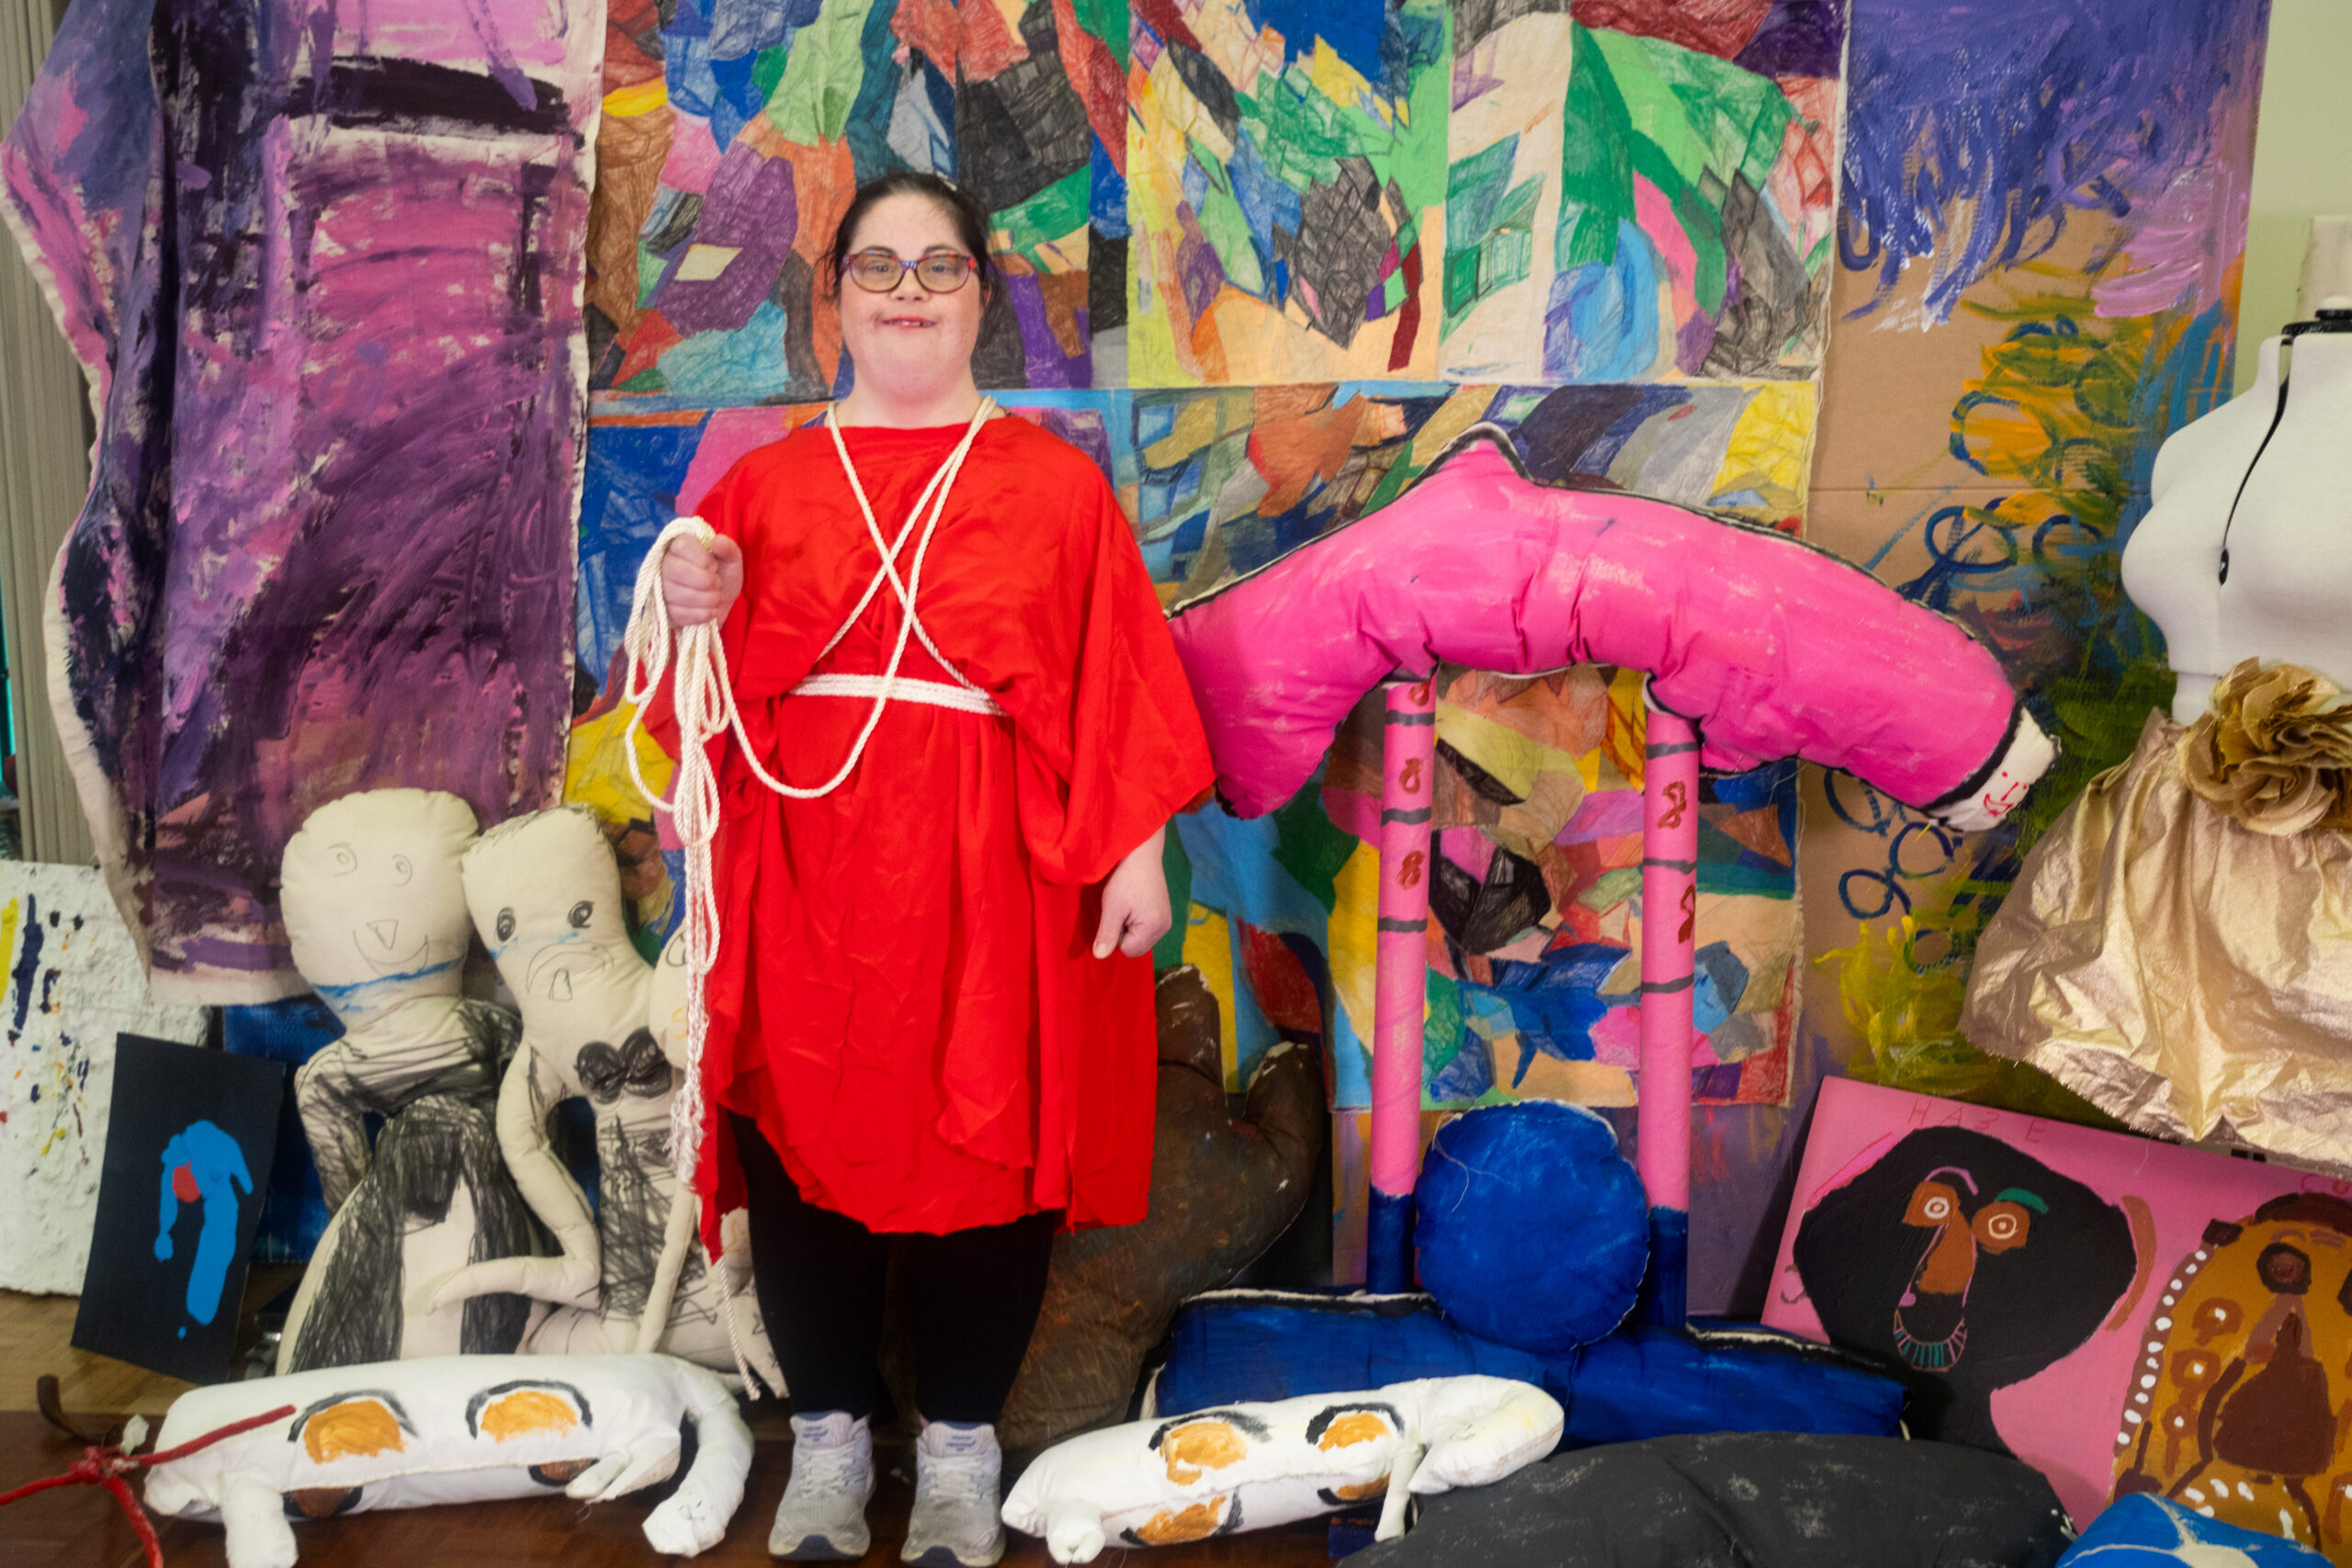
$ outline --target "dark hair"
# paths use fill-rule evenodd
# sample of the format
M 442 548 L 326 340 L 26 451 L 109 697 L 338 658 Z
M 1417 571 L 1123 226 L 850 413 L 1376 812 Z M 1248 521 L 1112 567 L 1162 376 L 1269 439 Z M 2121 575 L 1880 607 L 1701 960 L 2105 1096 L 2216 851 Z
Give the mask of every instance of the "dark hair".
M 966 250 L 978 261 L 978 276 L 984 306 L 994 297 L 999 286 L 999 273 L 989 254 L 989 216 L 978 200 L 963 188 L 936 175 L 925 172 L 899 171 L 881 176 L 860 186 L 840 220 L 827 260 L 827 281 L 832 296 L 839 297 L 852 238 L 865 215 L 880 202 L 903 194 L 927 198 L 949 219 Z

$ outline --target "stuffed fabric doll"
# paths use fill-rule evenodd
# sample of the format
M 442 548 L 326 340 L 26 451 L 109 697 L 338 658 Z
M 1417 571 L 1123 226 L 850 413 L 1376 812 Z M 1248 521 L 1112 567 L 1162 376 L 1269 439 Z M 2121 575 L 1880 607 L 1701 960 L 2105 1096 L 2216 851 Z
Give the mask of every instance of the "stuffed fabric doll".
M 278 1371 L 297 1371 L 413 1356 L 514 1351 L 544 1309 L 521 1295 L 493 1292 L 427 1309 L 432 1291 L 466 1264 L 535 1251 L 538 1239 L 498 1147 L 494 1117 L 498 1083 L 519 1031 L 514 1012 L 458 994 L 470 934 L 458 863 L 477 828 L 470 807 L 452 795 L 395 788 L 348 795 L 312 812 L 282 858 L 283 912 L 296 966 L 345 1026 L 344 1035 L 317 1054 L 296 1077 L 297 1102 L 333 1216 L 306 1273 L 280 1343 Z M 364 1122 L 370 1112 L 385 1120 L 371 1150 Z
M 517 1258 L 469 1267 L 440 1291 L 436 1305 L 487 1292 L 516 1292 L 558 1305 L 527 1343 L 534 1353 L 593 1353 L 632 1349 L 654 1285 L 679 1187 L 670 1166 L 670 1107 L 675 1074 L 650 1022 L 654 974 L 627 937 L 615 856 L 591 811 L 569 806 L 516 818 L 486 832 L 464 855 L 464 892 L 476 925 L 522 1010 L 522 1042 L 499 1093 L 498 1136 L 517 1186 L 559 1245 L 556 1258 Z M 734 1367 L 724 1312 L 731 1310 L 752 1369 L 776 1389 L 782 1385 L 748 1280 L 731 1274 L 731 1303 L 698 1240 L 688 1239 L 659 1348 L 714 1368 Z M 584 1096 L 594 1110 L 602 1197 L 597 1215 L 550 1145 L 547 1121 L 559 1100 Z M 748 1249 L 729 1247 L 729 1267 L 748 1271 Z
M 1088 1433 L 1049 1449 L 1023 1473 L 1002 1506 L 1010 1527 L 1044 1538 L 1057 1562 L 1091 1562 L 1110 1541 L 1130 1546 L 1175 1544 L 1308 1517 L 1385 1495 L 1379 1537 L 1401 1535 L 1408 1497 L 1489 1483 L 1550 1454 L 1563 1432 L 1566 1414 L 1555 1399 L 1531 1384 L 1478 1375 L 1404 1382 L 1365 1392 L 1226 1406 Z
M 606 1501 L 670 1478 L 680 1462 L 684 1426 L 695 1427 L 695 1453 L 683 1483 L 645 1519 L 644 1534 L 657 1551 L 691 1556 L 718 1543 L 742 1496 L 752 1452 L 752 1438 L 731 1395 L 709 1371 L 665 1356 L 584 1357 L 465 1356 L 334 1369 L 198 1388 L 173 1403 L 157 1441 L 166 1449 L 254 1416 L 290 1406 L 286 1416 L 148 1471 L 145 1506 L 164 1517 L 220 1519 L 230 1568 L 291 1568 L 299 1556 L 292 1521 L 380 1509 L 544 1495 L 558 1492 L 582 1501 Z

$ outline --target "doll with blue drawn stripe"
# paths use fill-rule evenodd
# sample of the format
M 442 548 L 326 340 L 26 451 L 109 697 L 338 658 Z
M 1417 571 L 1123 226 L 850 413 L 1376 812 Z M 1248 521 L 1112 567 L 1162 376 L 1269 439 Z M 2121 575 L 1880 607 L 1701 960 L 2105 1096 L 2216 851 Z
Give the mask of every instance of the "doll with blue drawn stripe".
M 296 1078 L 297 1101 L 333 1216 L 295 1302 L 280 1346 L 278 1371 L 292 1371 L 429 1355 L 515 1351 L 545 1309 L 517 1293 L 484 1294 L 435 1310 L 426 1303 L 433 1289 L 466 1265 L 537 1249 L 531 1216 L 503 1163 L 494 1125 L 498 1086 L 519 1033 L 513 1010 L 460 994 L 472 932 L 458 863 L 477 831 L 472 808 L 452 794 L 393 788 L 347 795 L 313 812 L 288 844 L 281 864 L 281 908 L 295 965 L 344 1025 L 345 1033 L 307 1062 Z M 381 1131 L 370 1141 L 369 1118 L 381 1118 Z

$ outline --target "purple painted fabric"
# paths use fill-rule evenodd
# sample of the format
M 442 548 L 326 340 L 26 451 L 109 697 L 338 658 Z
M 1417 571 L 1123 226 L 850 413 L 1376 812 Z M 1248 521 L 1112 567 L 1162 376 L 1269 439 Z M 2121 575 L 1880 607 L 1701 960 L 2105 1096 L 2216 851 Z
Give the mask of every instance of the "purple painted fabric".
M 569 714 L 573 536 L 586 373 L 579 300 L 603 8 L 509 0 L 83 0 L 72 9 L 0 158 L 7 214 L 96 390 L 101 408 L 93 490 L 55 570 L 47 632 L 58 715 L 104 863 L 164 998 L 217 1003 L 263 1001 L 299 991 L 275 905 L 279 851 L 312 807 L 352 791 L 401 784 L 460 794 L 487 824 L 556 798 Z

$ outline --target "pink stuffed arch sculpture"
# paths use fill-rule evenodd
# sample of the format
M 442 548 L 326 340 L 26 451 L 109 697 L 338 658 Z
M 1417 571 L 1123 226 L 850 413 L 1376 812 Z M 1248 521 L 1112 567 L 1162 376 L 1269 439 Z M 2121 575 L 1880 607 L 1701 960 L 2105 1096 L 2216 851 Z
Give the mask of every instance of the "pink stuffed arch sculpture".
M 1547 486 L 1529 477 L 1501 430 L 1483 423 L 1464 433 L 1392 504 L 1175 610 L 1171 625 L 1206 727 L 1223 798 L 1240 816 L 1257 816 L 1281 806 L 1307 780 L 1348 712 L 1369 688 L 1396 673 L 1427 674 L 1441 661 L 1524 675 L 1589 662 L 1647 671 L 1652 703 L 1696 727 L 1705 767 L 1736 772 L 1791 755 L 1839 769 L 1958 828 L 1982 829 L 1999 819 L 2054 758 L 2054 749 L 2018 701 L 1997 660 L 1954 621 L 1907 600 L 1854 564 L 1785 535 L 1641 496 Z

